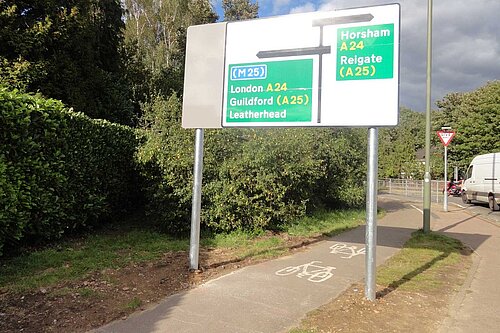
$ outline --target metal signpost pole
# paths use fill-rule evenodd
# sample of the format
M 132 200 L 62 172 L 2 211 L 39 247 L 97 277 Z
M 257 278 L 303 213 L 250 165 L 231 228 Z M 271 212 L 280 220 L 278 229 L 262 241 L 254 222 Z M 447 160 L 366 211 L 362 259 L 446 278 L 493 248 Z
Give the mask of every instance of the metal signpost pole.
M 426 73 L 427 78 L 426 83 L 426 125 L 425 148 L 425 163 L 424 186 L 423 215 L 423 229 L 424 233 L 430 232 L 431 199 L 431 185 L 430 162 L 431 120 L 431 78 L 432 56 L 432 0 L 428 0 L 427 31 L 427 69 Z
M 444 146 L 444 179 L 445 183 L 444 188 L 443 207 L 444 211 L 447 212 L 448 210 L 448 194 L 447 187 L 448 179 L 447 160 L 447 146 Z
M 197 128 L 195 134 L 195 152 L 194 167 L 193 171 L 194 175 L 193 188 L 192 211 L 191 220 L 190 249 L 190 269 L 195 270 L 199 269 L 199 249 L 200 227 L 201 199 L 201 193 L 203 162 L 203 146 L 204 130 L 201 128 Z
M 369 128 L 368 139 L 368 173 L 367 177 L 366 208 L 367 213 L 365 237 L 366 247 L 365 266 L 366 272 L 365 295 L 368 300 L 374 301 L 376 298 L 376 254 L 377 232 L 377 189 L 378 167 L 378 128 Z

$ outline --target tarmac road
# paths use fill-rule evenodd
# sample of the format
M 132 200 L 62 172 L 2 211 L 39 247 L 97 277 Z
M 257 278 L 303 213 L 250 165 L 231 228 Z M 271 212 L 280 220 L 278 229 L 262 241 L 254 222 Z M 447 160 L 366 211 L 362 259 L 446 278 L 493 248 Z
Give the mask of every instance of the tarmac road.
M 460 208 L 465 208 L 467 212 L 473 215 L 479 216 L 488 220 L 495 223 L 500 223 L 500 211 L 491 212 L 487 203 L 465 204 L 463 203 L 461 198 L 457 197 L 449 196 L 448 201 L 449 204 L 455 205 Z

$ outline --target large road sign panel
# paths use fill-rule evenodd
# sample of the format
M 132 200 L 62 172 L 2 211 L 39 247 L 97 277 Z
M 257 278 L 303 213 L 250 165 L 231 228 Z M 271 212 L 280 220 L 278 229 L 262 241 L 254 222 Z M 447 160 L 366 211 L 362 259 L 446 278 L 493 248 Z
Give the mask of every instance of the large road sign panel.
M 399 112 L 399 46 L 400 12 L 399 4 L 388 5 L 324 12 L 307 13 L 236 22 L 221 23 L 189 27 L 188 32 L 183 111 L 183 128 L 295 126 L 372 127 L 397 125 Z
M 227 30 L 225 58 L 223 112 L 222 123 L 224 127 L 245 126 L 395 126 L 398 122 L 399 84 L 399 5 L 389 5 L 328 12 L 320 12 L 301 14 L 265 19 L 228 23 Z M 252 75 L 245 76 L 245 70 Z

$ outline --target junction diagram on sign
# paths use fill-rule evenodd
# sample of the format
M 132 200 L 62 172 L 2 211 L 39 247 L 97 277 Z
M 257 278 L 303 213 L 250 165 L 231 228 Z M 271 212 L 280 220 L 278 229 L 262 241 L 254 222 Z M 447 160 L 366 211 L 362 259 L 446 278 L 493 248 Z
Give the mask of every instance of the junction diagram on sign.
M 332 12 L 308 13 L 274 18 L 228 23 L 225 56 L 223 114 L 222 124 L 226 127 L 243 126 L 387 126 L 396 125 L 398 120 L 399 68 L 399 5 L 391 5 Z

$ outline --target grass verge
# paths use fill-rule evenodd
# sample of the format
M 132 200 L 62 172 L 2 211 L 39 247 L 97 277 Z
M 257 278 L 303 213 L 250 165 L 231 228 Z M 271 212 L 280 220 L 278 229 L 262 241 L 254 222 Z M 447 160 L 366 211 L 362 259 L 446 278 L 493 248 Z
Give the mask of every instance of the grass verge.
M 441 276 L 444 270 L 457 264 L 461 259 L 464 246 L 460 241 L 437 233 L 432 233 L 424 234 L 421 230 L 413 233 L 411 237 L 406 243 L 403 249 L 396 255 L 388 260 L 388 262 L 381 268 L 377 274 L 377 283 L 383 285 L 390 289 L 399 289 L 405 291 L 416 291 L 431 292 L 442 287 L 443 280 Z
M 169 237 L 156 232 L 145 230 L 129 230 L 123 233 L 108 233 L 92 235 L 82 240 L 65 242 L 55 247 L 36 251 L 0 262 L 0 288 L 5 288 L 24 291 L 55 285 L 59 282 L 84 278 L 88 273 L 109 268 L 120 268 L 132 263 L 158 259 L 164 252 L 170 251 L 185 250 L 188 246 L 188 240 L 180 240 Z
M 122 231 L 102 232 L 80 239 L 61 243 L 54 247 L 36 251 L 6 260 L 0 261 L 0 288 L 16 291 L 28 291 L 43 287 L 49 287 L 67 281 L 84 279 L 88 274 L 110 268 L 121 268 L 134 263 L 158 260 L 165 252 L 176 251 L 187 251 L 189 247 L 189 238 L 177 239 L 158 232 L 146 229 L 124 227 Z M 226 234 L 204 235 L 201 240 L 201 247 L 232 249 L 237 259 L 254 258 L 269 258 L 278 256 L 289 251 L 284 239 L 288 237 L 301 237 L 310 238 L 336 234 L 364 223 L 364 210 L 342 210 L 331 212 L 319 212 L 313 216 L 301 219 L 291 224 L 278 236 L 267 232 L 253 233 L 238 231 Z M 148 225 L 147 221 L 134 221 L 134 225 Z
M 470 253 L 460 241 L 435 233 L 425 234 L 421 231 L 415 231 L 400 251 L 377 270 L 377 300 L 374 302 L 366 301 L 361 283 L 357 284 L 329 303 L 317 309 L 310 312 L 297 328 L 292 329 L 289 333 L 341 332 L 395 332 L 394 327 L 398 327 L 400 332 L 427 332 L 435 328 L 434 321 L 442 318 L 438 312 L 446 307 L 447 296 L 454 292 L 464 282 L 467 271 L 471 264 Z

